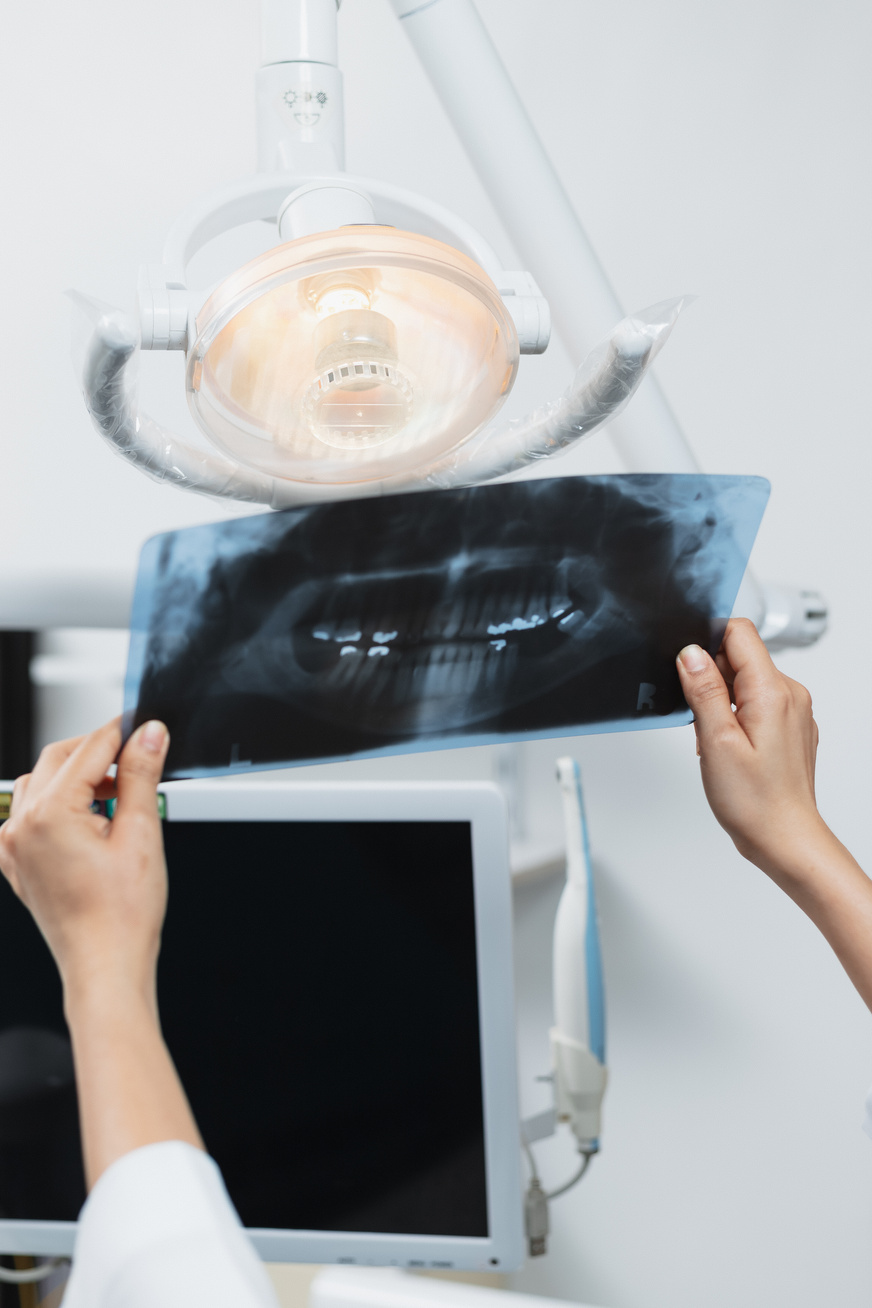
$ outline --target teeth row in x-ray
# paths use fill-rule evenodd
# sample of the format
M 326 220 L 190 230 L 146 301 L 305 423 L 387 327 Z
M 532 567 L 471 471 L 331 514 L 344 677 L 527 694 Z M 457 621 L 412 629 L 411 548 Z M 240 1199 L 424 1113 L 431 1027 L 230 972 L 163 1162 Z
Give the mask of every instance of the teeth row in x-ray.
M 412 598 L 408 605 L 395 604 L 390 610 L 385 605 L 372 617 L 350 594 L 348 615 L 317 619 L 306 631 L 300 623 L 297 629 L 298 638 L 319 642 L 327 662 L 338 644 L 342 656 L 365 653 L 385 656 L 392 652 L 434 649 L 449 642 L 483 644 L 499 650 L 522 639 L 521 634 L 547 628 L 563 633 L 572 627 L 577 606 L 564 590 L 548 594 L 525 594 L 516 587 L 513 591 L 504 587 L 469 593 L 430 607 Z
M 229 652 L 222 669 L 222 682 L 237 692 L 303 696 L 312 712 L 335 722 L 350 714 L 373 728 L 408 733 L 464 725 L 493 712 L 506 702 L 519 703 L 554 680 L 559 681 L 597 653 L 598 638 L 606 628 L 619 643 L 620 607 L 600 584 L 592 560 L 578 557 L 513 566 L 513 550 L 468 549 L 439 566 L 398 568 L 305 583 L 271 612 L 255 644 L 249 641 Z
M 334 722 L 350 715 L 373 729 L 409 733 L 467 725 L 509 703 L 518 704 L 599 657 L 603 634 L 608 633 L 612 650 L 625 644 L 631 624 L 617 599 L 598 583 L 588 559 L 512 570 L 499 555 L 500 566 L 490 566 L 492 551 L 467 552 L 464 568 L 414 569 L 346 578 L 332 585 L 310 583 L 273 613 L 257 641 L 257 653 L 250 642 L 232 652 L 223 666 L 223 682 L 237 692 L 303 696 L 311 712 Z

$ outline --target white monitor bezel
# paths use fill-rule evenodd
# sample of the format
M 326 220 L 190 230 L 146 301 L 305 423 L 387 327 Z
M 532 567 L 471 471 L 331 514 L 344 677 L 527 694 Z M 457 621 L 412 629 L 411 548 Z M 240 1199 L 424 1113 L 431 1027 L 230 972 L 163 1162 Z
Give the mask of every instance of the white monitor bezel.
M 159 788 L 166 798 L 167 821 L 462 821 L 471 823 L 477 949 L 489 1236 L 477 1238 L 248 1229 L 255 1247 L 264 1261 L 507 1271 L 519 1266 L 524 1257 L 512 952 L 511 885 L 505 800 L 497 787 L 489 783 L 411 782 L 302 782 L 251 778 L 169 782 Z M 0 1252 L 11 1254 L 71 1254 L 75 1239 L 76 1223 L 0 1220 Z

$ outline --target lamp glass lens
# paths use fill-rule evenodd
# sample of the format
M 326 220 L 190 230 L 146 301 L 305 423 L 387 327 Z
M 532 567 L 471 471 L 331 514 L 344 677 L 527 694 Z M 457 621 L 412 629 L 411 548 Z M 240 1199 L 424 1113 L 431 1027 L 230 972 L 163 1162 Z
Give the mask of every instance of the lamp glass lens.
M 380 479 L 426 466 L 463 443 L 496 413 L 515 379 L 519 357 L 517 333 L 494 284 L 474 261 L 438 241 L 388 228 L 345 228 L 281 245 L 235 273 L 210 297 L 197 319 L 197 339 L 187 361 L 188 400 L 197 422 L 215 444 L 244 463 L 285 478 L 331 484 Z

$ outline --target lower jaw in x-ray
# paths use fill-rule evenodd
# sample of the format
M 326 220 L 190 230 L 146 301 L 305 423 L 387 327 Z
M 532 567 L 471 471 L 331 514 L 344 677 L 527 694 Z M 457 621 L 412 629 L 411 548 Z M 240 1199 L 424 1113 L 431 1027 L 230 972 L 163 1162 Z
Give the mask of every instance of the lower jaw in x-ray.
M 392 569 L 304 583 L 281 601 L 259 632 L 255 657 L 249 643 L 231 652 L 222 674 L 229 690 L 305 702 L 309 711 L 330 723 L 354 720 L 369 732 L 407 735 L 461 729 L 539 696 L 613 652 L 639 643 L 629 615 L 603 585 L 595 559 L 581 557 L 529 562 L 520 551 L 485 549 L 427 568 Z

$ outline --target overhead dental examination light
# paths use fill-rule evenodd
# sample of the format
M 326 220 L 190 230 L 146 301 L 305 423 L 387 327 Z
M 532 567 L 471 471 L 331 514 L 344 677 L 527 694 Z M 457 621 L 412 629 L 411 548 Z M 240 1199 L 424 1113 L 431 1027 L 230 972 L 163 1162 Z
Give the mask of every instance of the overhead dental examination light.
M 561 451 L 618 413 L 636 389 L 682 308 L 678 299 L 620 322 L 585 362 L 564 397 L 518 423 L 494 421 L 516 378 L 520 356 L 545 351 L 551 332 L 549 306 L 529 272 L 506 272 L 485 239 L 462 220 L 425 198 L 344 172 L 342 77 L 337 65 L 337 0 L 263 0 L 263 60 L 257 83 L 259 173 L 208 195 L 178 219 L 167 238 L 162 263 L 141 269 L 136 320 L 76 296 L 92 327 L 82 375 L 86 401 L 97 428 L 125 458 L 158 479 L 214 495 L 280 507 L 317 499 L 481 482 Z M 185 351 L 187 400 L 196 424 L 217 451 L 212 455 L 165 431 L 138 409 L 133 378 L 137 349 Z M 258 218 L 276 223 L 277 244 L 198 297 L 188 284 L 192 258 L 213 238 Z M 462 8 L 446 22 L 478 20 Z
M 653 378 L 635 394 L 686 301 L 678 298 L 625 317 L 471 0 L 391 0 L 515 246 L 532 271 L 506 271 L 486 240 L 470 224 L 427 198 L 345 171 L 342 75 L 337 65 L 338 0 L 262 0 L 262 65 L 257 76 L 258 173 L 214 190 L 181 214 L 167 235 L 162 262 L 141 268 L 135 316 L 73 294 L 89 328 L 80 359 L 85 400 L 96 428 L 126 460 L 159 481 L 210 495 L 279 508 L 314 501 L 481 483 L 558 454 L 614 418 L 615 445 L 631 472 L 694 472 L 699 466 Z M 135 358 L 140 350 L 185 352 L 188 408 L 211 450 L 165 430 L 138 407 Z M 760 586 L 748 575 L 738 604 L 773 645 L 810 644 L 827 626 L 822 597 L 796 588 Z M 520 355 L 543 353 L 551 337 L 551 316 L 578 369 L 565 394 L 522 419 L 502 420 L 498 414 L 518 373 Z M 275 245 L 203 292 L 189 283 L 189 265 L 210 241 L 257 219 L 276 224 Z
M 494 284 L 479 265 L 440 241 L 376 224 L 367 196 L 349 189 L 312 184 L 291 196 L 280 211 L 279 233 L 292 230 L 296 207 L 315 201 L 318 221 L 329 221 L 322 208 L 325 195 L 342 207 L 346 200 L 368 215 L 361 224 L 303 234 L 250 264 L 220 285 L 197 317 L 196 337 L 188 354 L 187 388 L 191 409 L 204 433 L 234 458 L 292 482 L 329 484 L 364 482 L 429 465 L 463 441 L 495 413 L 515 379 L 519 355 L 519 334 Z
M 163 264 L 141 270 L 137 322 L 76 295 L 93 328 L 84 363 L 84 394 L 96 427 L 125 458 L 158 479 L 214 495 L 283 507 L 330 494 L 358 496 L 419 487 L 475 484 L 559 452 L 610 419 L 627 403 L 671 329 L 684 301 L 675 299 L 622 322 L 585 362 L 565 396 L 519 423 L 492 423 L 518 375 L 519 355 L 544 352 L 550 337 L 549 308 L 529 273 L 503 271 L 495 254 L 478 232 L 425 198 L 339 172 L 343 159 L 340 75 L 335 67 L 335 0 L 265 0 L 263 57 L 258 96 L 261 173 L 209 197 L 179 219 L 166 242 Z M 207 455 L 158 427 L 137 408 L 130 370 L 137 349 L 185 351 L 187 401 L 197 425 L 221 455 Z M 187 285 L 187 266 L 208 240 L 257 217 L 276 222 L 279 244 L 221 281 L 201 304 Z

